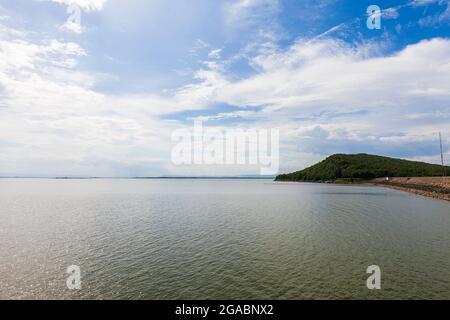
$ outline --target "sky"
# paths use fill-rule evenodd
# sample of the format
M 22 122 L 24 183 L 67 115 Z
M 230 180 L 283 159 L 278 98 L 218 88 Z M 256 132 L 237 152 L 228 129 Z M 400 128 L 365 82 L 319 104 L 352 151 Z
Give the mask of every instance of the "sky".
M 442 132 L 446 164 L 450 162 L 450 0 L 404 0 L 400 1 L 328 0 L 309 1 L 299 0 L 170 0 L 0 0 L 0 176 L 93 176 L 100 177 L 222 175 L 258 174 L 260 167 L 249 165 L 176 165 L 170 160 L 174 143 L 171 138 L 175 130 L 192 127 L 195 120 L 202 120 L 204 126 L 221 129 L 278 129 L 280 134 L 280 173 L 301 169 L 335 153 L 368 153 L 438 163 L 440 159 L 438 132 Z M 367 28 L 367 7 L 377 5 L 381 8 L 379 29 Z

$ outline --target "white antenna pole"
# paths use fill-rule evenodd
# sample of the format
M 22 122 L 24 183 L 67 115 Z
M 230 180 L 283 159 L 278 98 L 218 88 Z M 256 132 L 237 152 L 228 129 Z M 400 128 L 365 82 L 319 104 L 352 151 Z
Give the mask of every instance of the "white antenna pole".
M 442 143 L 441 132 L 439 132 L 440 148 L 441 158 L 441 162 L 443 173 L 443 177 L 445 177 L 445 170 L 443 156 L 443 150 Z

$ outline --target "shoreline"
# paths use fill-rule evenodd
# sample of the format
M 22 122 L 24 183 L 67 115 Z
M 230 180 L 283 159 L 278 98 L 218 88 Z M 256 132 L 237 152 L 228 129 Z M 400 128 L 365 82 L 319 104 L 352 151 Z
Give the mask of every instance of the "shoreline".
M 448 195 L 436 192 L 431 192 L 404 187 L 393 185 L 388 185 L 384 184 L 374 183 L 373 186 L 385 187 L 386 188 L 411 193 L 422 196 L 450 202 L 450 196 Z
M 304 181 L 274 180 L 277 182 L 299 183 L 326 184 L 348 186 L 372 186 L 383 187 L 415 194 L 418 195 L 450 202 L 450 177 L 415 177 L 409 178 L 398 177 L 394 178 L 389 178 L 389 181 L 384 178 L 379 178 L 371 180 L 356 181 L 353 183 L 346 183 L 341 181 L 331 182 L 309 181 Z
M 392 178 L 388 180 L 380 178 L 374 180 L 373 183 L 374 185 L 407 192 L 415 194 L 432 198 L 446 201 L 450 201 L 450 177 L 413 177 L 411 178 Z

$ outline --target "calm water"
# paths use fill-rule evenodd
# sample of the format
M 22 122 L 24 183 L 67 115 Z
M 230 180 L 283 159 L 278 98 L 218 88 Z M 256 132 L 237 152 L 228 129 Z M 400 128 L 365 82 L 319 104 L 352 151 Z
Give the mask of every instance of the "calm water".
M 450 298 L 450 203 L 417 196 L 398 191 L 374 187 L 284 183 L 276 183 L 266 180 L 66 180 L 0 179 L 0 298 L 46 298 L 69 299 L 73 298 L 154 299 L 233 299 L 382 298 Z M 366 288 L 366 268 L 373 264 L 380 265 L 382 272 L 382 290 L 372 292 Z M 82 274 L 82 290 L 73 292 L 66 288 L 66 268 L 70 265 L 80 265 Z

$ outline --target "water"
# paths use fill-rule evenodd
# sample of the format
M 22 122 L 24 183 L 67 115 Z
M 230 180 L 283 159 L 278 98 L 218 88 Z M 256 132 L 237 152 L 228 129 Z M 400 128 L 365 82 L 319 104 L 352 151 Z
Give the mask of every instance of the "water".
M 77 299 L 313 299 L 450 298 L 450 203 L 377 187 L 289 183 L 275 183 L 268 180 L 76 180 L 0 179 L 0 298 Z M 82 290 L 71 291 L 66 288 L 66 268 L 70 265 L 80 265 L 82 276 Z M 366 289 L 367 267 L 374 264 L 381 267 L 382 290 Z

